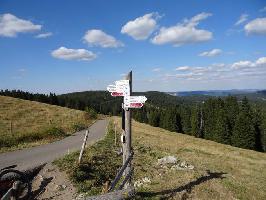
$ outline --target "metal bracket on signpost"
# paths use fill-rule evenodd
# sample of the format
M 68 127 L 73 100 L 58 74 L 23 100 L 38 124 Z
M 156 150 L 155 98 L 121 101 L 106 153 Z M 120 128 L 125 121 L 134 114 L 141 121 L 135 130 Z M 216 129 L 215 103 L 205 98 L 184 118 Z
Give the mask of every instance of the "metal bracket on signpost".
M 123 132 L 121 135 L 121 143 L 124 144 L 125 142 L 125 134 Z

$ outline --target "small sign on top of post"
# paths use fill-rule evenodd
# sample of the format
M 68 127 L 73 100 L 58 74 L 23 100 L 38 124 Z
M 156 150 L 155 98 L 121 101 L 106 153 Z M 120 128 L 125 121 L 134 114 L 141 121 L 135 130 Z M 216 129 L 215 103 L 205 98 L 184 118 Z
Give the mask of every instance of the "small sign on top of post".
M 130 93 L 130 81 L 128 80 L 117 80 L 119 81 L 115 81 L 115 85 L 109 85 L 107 88 L 108 91 L 112 93 L 110 94 L 113 96 L 123 96 L 124 98 L 124 103 L 123 108 L 127 109 L 130 108 L 139 108 L 143 107 L 144 104 L 147 99 L 145 96 L 131 96 Z

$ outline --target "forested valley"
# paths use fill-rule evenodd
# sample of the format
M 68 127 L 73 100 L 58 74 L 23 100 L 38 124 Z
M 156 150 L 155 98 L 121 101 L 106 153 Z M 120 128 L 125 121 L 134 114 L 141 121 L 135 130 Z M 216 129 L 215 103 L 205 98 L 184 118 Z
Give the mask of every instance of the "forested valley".
M 187 134 L 200 138 L 206 139 L 242 148 L 265 152 L 266 150 L 266 102 L 262 100 L 258 100 L 251 95 L 232 96 L 220 97 L 200 96 L 178 97 L 161 92 L 144 92 L 140 93 L 134 93 L 134 95 L 145 95 L 148 99 L 144 107 L 140 109 L 134 109 L 133 114 L 133 118 L 137 121 L 166 129 L 175 132 Z M 56 105 L 82 110 L 104 114 L 115 115 L 121 115 L 121 111 L 122 97 L 113 98 L 108 92 L 102 91 L 96 91 L 78 92 L 60 95 L 50 93 L 49 95 L 41 94 L 35 94 L 18 90 L 1 90 L 0 95 L 7 96 Z M 259 95 L 265 95 L 265 91 L 260 91 Z

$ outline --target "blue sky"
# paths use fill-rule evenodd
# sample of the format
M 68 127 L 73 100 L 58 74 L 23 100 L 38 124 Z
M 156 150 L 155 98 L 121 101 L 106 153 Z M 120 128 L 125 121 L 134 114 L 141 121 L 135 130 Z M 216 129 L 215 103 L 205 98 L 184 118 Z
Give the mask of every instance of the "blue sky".
M 123 79 L 123 75 L 133 69 L 134 91 L 145 91 L 149 90 L 170 91 L 227 89 L 265 89 L 266 83 L 266 1 L 262 0 L 206 1 L 193 0 L 179 1 L 60 1 L 38 1 L 0 0 L 0 89 L 20 89 L 33 92 L 49 92 L 62 93 L 89 90 L 105 90 L 107 85 L 112 83 L 116 80 Z

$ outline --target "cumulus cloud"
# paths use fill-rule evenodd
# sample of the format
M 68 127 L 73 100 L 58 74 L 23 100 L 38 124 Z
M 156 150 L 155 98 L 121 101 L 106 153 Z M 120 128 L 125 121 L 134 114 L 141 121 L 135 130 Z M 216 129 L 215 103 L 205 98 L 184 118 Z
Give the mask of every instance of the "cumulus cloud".
M 99 46 L 105 48 L 115 48 L 124 46 L 124 44 L 120 41 L 116 39 L 112 36 L 107 34 L 101 30 L 95 29 L 91 29 L 93 30 L 88 30 L 84 36 L 83 39 L 87 44 L 94 46 Z
M 204 12 L 195 16 L 190 19 L 187 19 L 183 20 L 183 22 L 171 27 L 162 27 L 159 32 L 151 41 L 154 44 L 160 45 L 163 44 L 173 44 L 174 46 L 178 46 L 186 44 L 196 43 L 208 41 L 208 40 L 212 39 L 212 32 L 202 29 L 198 29 L 197 27 L 201 21 L 211 16 L 213 14 L 209 13 L 204 13 Z
M 245 14 L 242 14 L 239 18 L 238 20 L 235 24 L 236 26 L 242 24 L 249 19 L 248 18 L 249 15 Z
M 266 35 L 266 18 L 257 18 L 251 21 L 247 24 L 246 24 L 244 28 L 246 33 L 249 34 Z
M 155 68 L 151 70 L 154 72 L 159 72 L 163 69 L 159 68 Z
M 266 57 L 261 57 L 253 61 L 249 60 L 238 61 L 234 63 L 224 64 L 226 63 L 215 63 L 205 66 L 182 66 L 176 68 L 176 73 L 172 73 L 172 72 L 161 75 L 160 80 L 165 80 L 169 82 L 172 81 L 183 81 L 178 83 L 183 83 L 187 81 L 188 84 L 195 82 L 197 88 L 199 84 L 206 83 L 209 85 L 210 82 L 222 84 L 233 83 L 232 81 L 240 81 L 255 80 L 258 78 L 265 79 L 266 73 Z
M 259 66 L 264 65 L 266 68 L 266 57 L 262 57 L 256 60 L 256 65 Z
M 41 30 L 42 26 L 33 24 L 32 22 L 27 20 L 21 19 L 11 14 L 7 13 L 7 14 L 0 15 L 0 36 L 9 37 L 16 37 L 18 33 L 24 33 L 33 32 Z
M 126 34 L 132 37 L 136 40 L 144 40 L 148 38 L 156 28 L 157 26 L 158 13 L 150 13 L 148 14 L 144 14 L 146 15 L 137 18 L 133 20 L 128 22 L 122 27 L 121 32 L 121 33 Z
M 57 49 L 52 51 L 51 55 L 56 58 L 67 60 L 80 60 L 89 61 L 94 59 L 98 56 L 92 52 L 85 49 L 69 49 L 65 47 L 61 47 Z
M 231 67 L 234 69 L 245 69 L 249 68 L 262 67 L 266 67 L 266 57 L 263 57 L 259 58 L 254 62 L 246 60 L 247 61 L 240 61 L 233 63 Z
M 35 38 L 40 38 L 38 39 L 42 38 L 46 38 L 51 36 L 54 34 L 52 32 L 48 32 L 46 33 L 42 33 L 35 36 Z
M 253 63 L 250 61 L 239 61 L 232 64 L 232 66 L 233 69 L 239 69 L 243 68 L 254 67 L 255 66 L 254 63 Z
M 221 54 L 222 52 L 222 50 L 220 49 L 211 49 L 213 50 L 203 52 L 199 54 L 199 56 L 204 57 L 213 57 Z
M 191 67 L 187 66 L 180 66 L 182 67 L 178 67 L 174 70 L 179 71 L 186 71 L 191 69 Z

